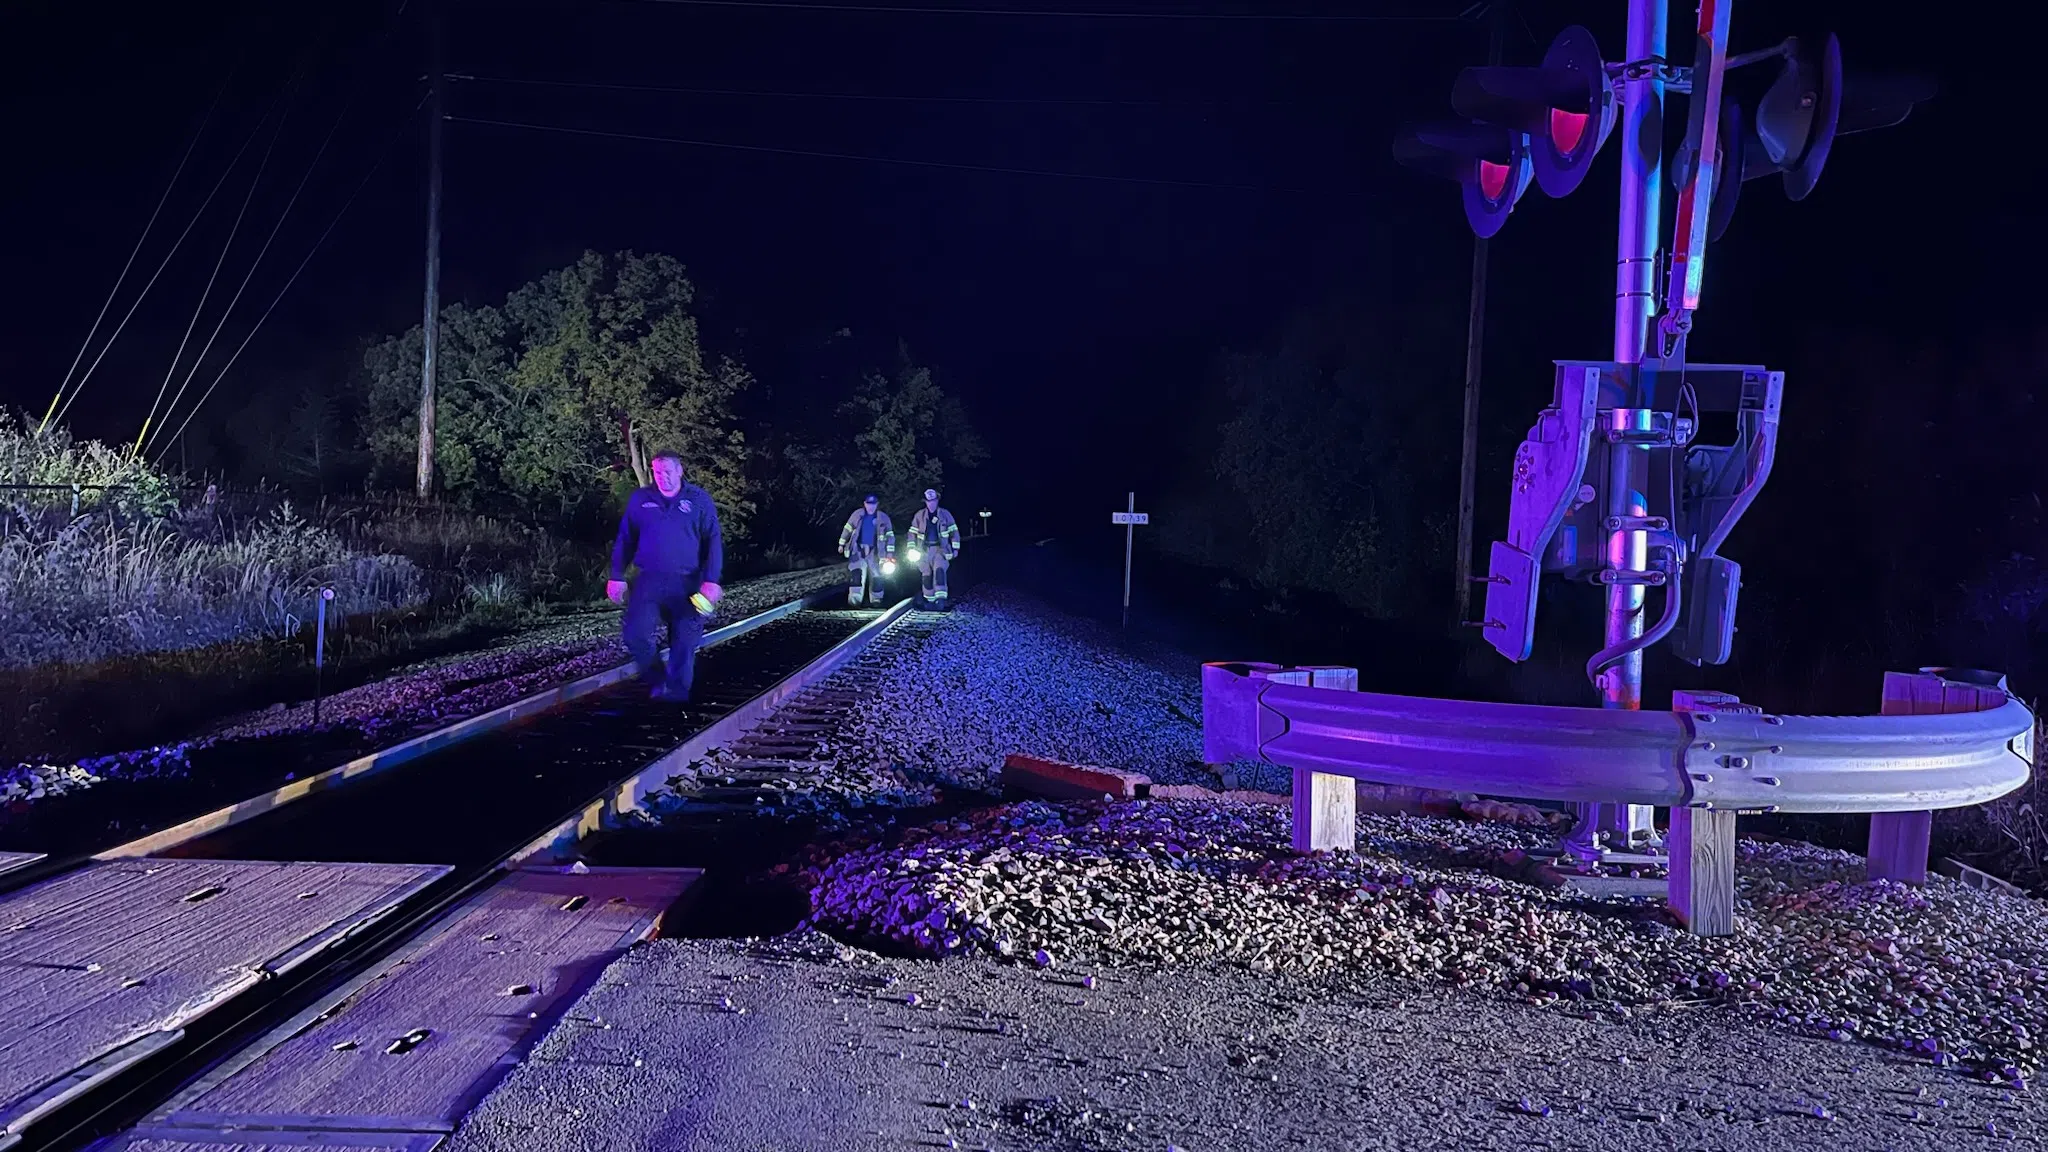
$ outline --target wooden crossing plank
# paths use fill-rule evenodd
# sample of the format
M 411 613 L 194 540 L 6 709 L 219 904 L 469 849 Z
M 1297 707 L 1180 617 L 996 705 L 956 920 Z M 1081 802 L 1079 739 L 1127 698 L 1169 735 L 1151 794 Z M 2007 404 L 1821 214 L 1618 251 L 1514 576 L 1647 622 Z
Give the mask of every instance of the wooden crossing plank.
M 5 852 L 0 850 L 0 873 L 4 873 L 33 864 L 45 858 L 45 854 L 39 853 Z
M 449 1132 L 551 1026 L 557 1017 L 628 945 L 657 931 L 660 918 L 702 874 L 698 869 L 594 869 L 579 874 L 539 868 L 515 871 L 474 899 L 434 932 L 338 996 L 279 1030 L 239 1060 L 220 1067 L 151 1119 L 155 1126 Z
M 0 898 L 0 1139 L 114 1071 L 176 1039 L 182 1027 L 272 974 L 286 971 L 397 906 L 448 871 L 438 866 L 145 859 L 91 864 Z

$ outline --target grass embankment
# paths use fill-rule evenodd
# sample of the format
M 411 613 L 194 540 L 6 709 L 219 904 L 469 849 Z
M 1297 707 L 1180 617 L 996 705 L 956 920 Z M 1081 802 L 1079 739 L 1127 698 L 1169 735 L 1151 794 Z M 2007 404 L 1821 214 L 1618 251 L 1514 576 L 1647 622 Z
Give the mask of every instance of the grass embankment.
M 37 435 L 0 416 L 0 759 L 68 758 L 175 738 L 210 718 L 312 693 L 315 620 L 320 590 L 328 587 L 326 687 L 331 690 L 362 682 L 399 665 L 475 647 L 596 597 L 597 557 L 536 530 L 426 505 L 318 503 L 302 511 L 280 496 L 219 496 L 95 442 L 74 442 L 60 432 Z

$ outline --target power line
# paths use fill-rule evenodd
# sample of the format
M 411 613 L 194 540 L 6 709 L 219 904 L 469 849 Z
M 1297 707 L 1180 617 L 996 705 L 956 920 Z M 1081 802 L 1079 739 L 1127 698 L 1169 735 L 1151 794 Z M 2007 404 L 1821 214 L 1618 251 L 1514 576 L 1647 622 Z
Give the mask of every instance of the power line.
M 306 185 L 326 151 L 348 110 L 346 104 L 326 135 L 269 233 L 209 336 L 165 410 L 166 425 L 228 321 L 300 197 Z M 156 440 L 156 435 L 151 435 L 143 447 L 145 452 Z
M 46 430 L 71 380 L 132 267 L 169 198 L 233 77 L 234 67 L 223 80 L 198 127 L 189 141 L 171 178 L 108 296 L 52 400 L 38 431 Z
M 272 114 L 278 114 L 278 121 L 228 235 L 177 349 L 135 441 L 131 454 L 140 454 L 145 438 L 174 376 L 177 364 L 181 359 L 234 242 L 267 169 L 290 113 L 289 98 L 295 94 L 305 74 L 303 65 L 276 99 L 264 119 L 266 123 Z
M 965 163 L 810 150 L 658 136 L 449 115 L 448 121 L 564 134 L 786 156 L 877 163 L 948 170 L 1119 183 L 1269 193 L 1316 194 L 1316 190 L 1266 186 L 983 165 Z
M 165 411 L 166 424 L 208 355 L 285 224 L 290 217 L 306 186 L 361 93 L 362 85 L 368 73 L 367 61 L 356 73 L 341 107 L 283 209 L 201 350 Z M 410 0 L 401 0 L 399 7 L 377 42 L 371 46 L 371 52 L 387 46 Z M 154 445 L 162 430 L 160 426 L 144 446 L 145 452 Z
M 1234 103 L 1276 105 L 1296 103 L 1289 101 L 1188 101 L 1042 97 L 981 97 L 977 96 L 880 94 L 708 88 L 490 76 L 450 73 L 448 79 L 470 82 L 512 85 L 689 95 L 784 99 L 810 99 L 861 102 L 912 103 L 944 103 L 973 105 L 1076 106 L 1103 107 L 1181 107 L 1226 106 Z
M 105 357 L 156 282 L 212 202 L 269 118 L 267 114 L 252 130 L 169 251 L 99 353 L 53 418 L 60 423 L 91 376 Z
M 160 461 L 162 457 L 183 433 L 276 308 L 346 213 L 381 168 L 391 148 L 427 101 L 428 96 L 423 96 L 414 108 L 408 111 L 379 151 L 377 158 L 333 217 L 249 333 L 228 360 L 185 418 L 167 440 L 155 459 Z
M 1240 13 L 1177 11 L 992 8 L 814 2 L 810 0 L 632 0 L 688 7 L 726 8 L 876 14 L 933 15 L 1032 18 L 1249 22 L 1342 23 L 1354 24 L 1427 23 L 1448 23 L 1464 19 L 1458 15 L 1384 14 Z

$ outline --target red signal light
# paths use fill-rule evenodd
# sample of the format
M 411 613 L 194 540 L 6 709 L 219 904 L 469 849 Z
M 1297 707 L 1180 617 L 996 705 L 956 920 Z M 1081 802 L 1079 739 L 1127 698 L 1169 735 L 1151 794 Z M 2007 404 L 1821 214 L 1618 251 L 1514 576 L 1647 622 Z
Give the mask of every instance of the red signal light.
M 1550 112 L 1550 126 L 1549 139 L 1560 152 L 1574 152 L 1583 137 L 1591 117 L 1587 114 L 1570 112 L 1554 108 Z
M 1511 171 L 1507 165 L 1496 164 L 1481 160 L 1479 164 L 1479 184 L 1482 192 L 1489 201 L 1498 201 L 1506 189 Z

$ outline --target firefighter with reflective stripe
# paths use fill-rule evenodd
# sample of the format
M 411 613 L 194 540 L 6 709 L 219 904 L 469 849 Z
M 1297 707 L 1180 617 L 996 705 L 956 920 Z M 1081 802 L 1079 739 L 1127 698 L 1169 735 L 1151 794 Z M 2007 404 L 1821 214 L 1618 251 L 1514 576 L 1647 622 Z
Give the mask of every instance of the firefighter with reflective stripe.
M 925 504 L 914 516 L 909 529 L 907 557 L 918 566 L 922 576 L 921 607 L 942 611 L 950 609 L 947 586 L 949 561 L 959 554 L 961 535 L 952 514 L 939 506 L 939 496 L 935 490 L 927 489 L 924 494 Z
M 877 495 L 868 494 L 861 506 L 850 515 L 840 534 L 838 550 L 848 561 L 849 573 L 848 604 L 858 607 L 864 600 L 871 606 L 881 606 L 885 595 L 884 578 L 895 566 L 896 541 L 892 522 L 886 513 L 879 511 Z

